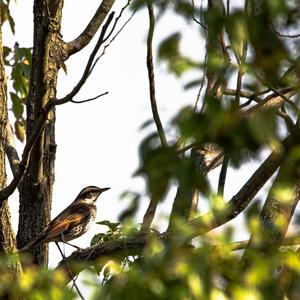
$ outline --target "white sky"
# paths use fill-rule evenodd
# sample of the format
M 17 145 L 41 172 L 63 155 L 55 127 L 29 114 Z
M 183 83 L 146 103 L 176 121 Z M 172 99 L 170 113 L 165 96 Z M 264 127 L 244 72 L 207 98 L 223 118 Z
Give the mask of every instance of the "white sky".
M 111 190 L 102 195 L 98 201 L 98 221 L 105 220 L 116 221 L 118 216 L 127 203 L 119 197 L 125 190 L 140 191 L 144 193 L 144 182 L 142 178 L 131 178 L 138 165 L 138 145 L 145 134 L 139 130 L 140 126 L 151 117 L 146 66 L 146 52 L 145 43 L 148 26 L 148 13 L 144 11 L 137 14 L 117 39 L 109 48 L 77 98 L 78 100 L 92 97 L 107 90 L 110 94 L 96 101 L 80 105 L 68 104 L 57 107 L 56 136 L 57 149 L 56 166 L 56 177 L 53 197 L 52 214 L 53 218 L 72 201 L 84 186 L 95 185 L 102 187 L 110 186 Z M 201 74 L 195 73 L 185 76 L 180 80 L 168 75 L 163 66 L 157 66 L 156 71 L 157 100 L 163 125 L 167 127 L 170 120 L 182 106 L 194 103 L 198 90 L 183 91 L 182 86 L 189 79 L 194 79 Z M 155 37 L 155 44 L 180 28 L 184 32 L 183 49 L 199 61 L 203 61 L 205 43 L 201 40 L 196 23 L 187 24 L 181 19 L 168 14 L 158 22 Z M 76 37 L 84 28 L 101 1 L 89 0 L 82 10 L 82 1 L 65 0 L 62 31 L 64 40 L 69 41 Z M 21 46 L 32 46 L 32 1 L 24 0 L 18 2 L 12 11 L 16 22 L 16 37 L 10 36 L 4 27 L 4 44 L 13 45 L 16 39 Z M 61 71 L 59 75 L 58 96 L 62 96 L 71 90 L 81 75 L 95 40 L 91 45 L 67 61 L 68 76 Z M 236 192 L 256 168 L 256 164 L 246 164 L 243 172 L 236 173 L 229 171 L 230 190 L 225 189 L 225 196 L 228 198 Z M 87 234 L 73 242 L 82 247 L 86 247 L 95 233 L 107 229 L 95 224 Z M 14 228 L 17 229 L 18 206 L 17 194 L 10 199 Z M 159 214 L 168 213 L 176 190 L 172 189 L 168 198 L 160 207 Z M 61 258 L 54 244 L 50 244 L 50 266 L 55 266 Z M 148 203 L 148 199 L 144 197 L 137 222 L 141 222 L 143 213 Z M 210 176 L 215 188 L 219 169 L 212 172 Z M 114 7 L 117 12 L 128 1 L 116 1 L 119 5 Z M 237 237 L 245 239 L 245 232 L 241 229 Z M 127 12 L 119 24 L 123 24 L 129 15 Z M 74 249 L 66 247 L 66 253 L 71 253 Z M 156 223 L 160 222 L 162 218 L 156 217 Z M 241 223 L 241 217 L 234 222 Z M 22 144 L 18 143 L 21 153 Z

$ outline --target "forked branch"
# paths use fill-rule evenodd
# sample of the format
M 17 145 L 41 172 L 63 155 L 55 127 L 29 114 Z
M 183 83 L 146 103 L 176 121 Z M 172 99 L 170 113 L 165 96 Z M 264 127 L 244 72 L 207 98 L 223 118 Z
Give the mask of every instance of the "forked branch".
M 91 40 L 95 35 L 101 25 L 106 17 L 115 1 L 116 0 L 103 0 L 92 18 L 89 23 L 81 34 L 76 38 L 72 41 L 66 44 L 68 56 L 72 56 L 71 55 L 76 53 L 83 49 Z
M 22 158 L 19 164 L 18 169 L 14 175 L 13 179 L 7 187 L 0 191 L 0 204 L 12 194 L 15 190 L 20 182 L 26 171 L 29 163 L 32 150 L 40 135 L 43 130 L 46 121 L 49 113 L 52 107 L 66 103 L 72 101 L 74 97 L 78 94 L 90 74 L 90 69 L 93 64 L 96 54 L 103 42 L 105 34 L 113 18 L 114 14 L 115 13 L 111 13 L 108 18 L 101 31 L 101 33 L 97 43 L 90 56 L 82 76 L 81 78 L 71 92 L 64 97 L 60 99 L 50 99 L 42 109 L 38 118 L 35 124 L 31 135 L 27 141 L 23 151 Z

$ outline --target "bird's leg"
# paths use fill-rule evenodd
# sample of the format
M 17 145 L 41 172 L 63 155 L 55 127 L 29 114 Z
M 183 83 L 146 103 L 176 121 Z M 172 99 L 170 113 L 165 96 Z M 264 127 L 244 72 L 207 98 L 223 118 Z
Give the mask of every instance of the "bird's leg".
M 65 256 L 63 252 L 59 246 L 58 242 L 55 242 L 56 245 L 63 259 L 65 258 Z
M 68 245 L 73 247 L 77 249 L 77 250 L 81 250 L 83 249 L 77 246 L 67 242 L 67 241 L 64 240 L 64 236 L 62 231 L 61 233 L 61 239 L 63 243 L 68 244 Z
M 83 249 L 77 246 L 72 244 L 65 241 L 62 242 L 77 249 L 78 250 L 83 250 Z

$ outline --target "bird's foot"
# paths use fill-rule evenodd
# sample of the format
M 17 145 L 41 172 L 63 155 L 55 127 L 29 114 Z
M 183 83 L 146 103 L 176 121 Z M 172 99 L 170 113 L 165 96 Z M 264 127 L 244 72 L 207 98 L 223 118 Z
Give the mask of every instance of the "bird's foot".
M 79 251 L 82 251 L 84 249 L 77 246 L 70 243 L 64 241 L 64 243 L 75 248 Z

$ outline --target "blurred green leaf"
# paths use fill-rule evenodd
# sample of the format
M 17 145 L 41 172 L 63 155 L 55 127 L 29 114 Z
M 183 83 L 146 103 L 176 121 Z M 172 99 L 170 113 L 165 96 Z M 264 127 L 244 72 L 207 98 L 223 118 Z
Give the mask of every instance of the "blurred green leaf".
M 17 119 L 22 118 L 24 110 L 23 104 L 21 99 L 18 96 L 18 95 L 12 92 L 10 92 L 10 96 L 12 101 L 12 110 L 14 114 Z
M 178 31 L 161 42 L 158 51 L 158 57 L 161 61 L 165 61 L 167 63 L 169 71 L 173 73 L 178 76 L 179 76 L 184 72 L 192 68 L 199 67 L 199 65 L 191 59 L 180 54 L 180 41 L 181 35 Z

